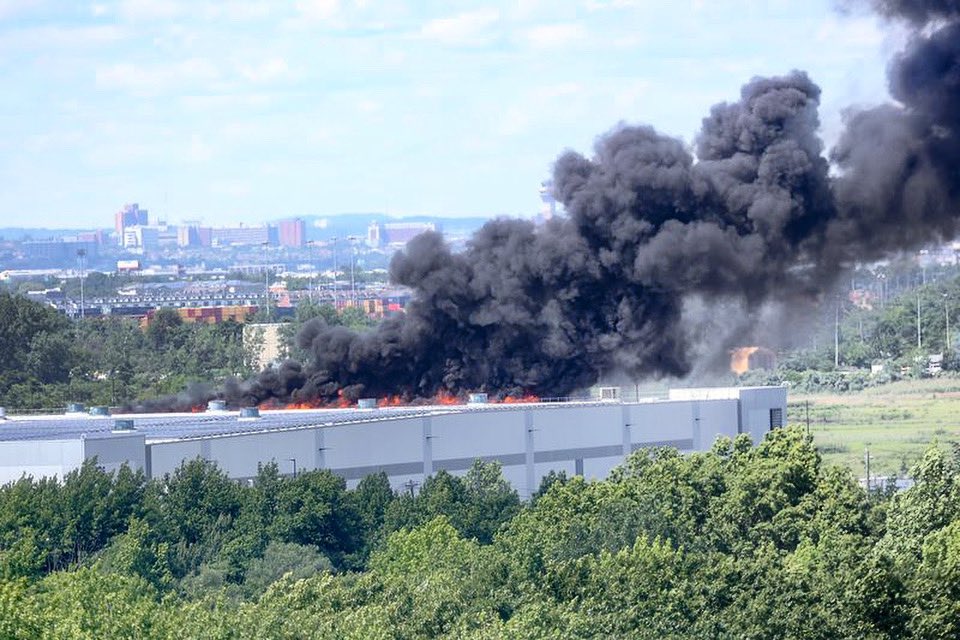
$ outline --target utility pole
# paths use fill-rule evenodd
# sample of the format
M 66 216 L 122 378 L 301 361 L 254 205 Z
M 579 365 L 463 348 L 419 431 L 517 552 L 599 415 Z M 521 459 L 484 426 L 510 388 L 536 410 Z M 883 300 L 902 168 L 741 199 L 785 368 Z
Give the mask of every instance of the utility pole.
M 357 306 L 356 292 L 355 273 L 356 250 L 356 236 L 348 236 L 351 246 L 351 306 Z
M 945 341 L 946 351 L 949 352 L 951 347 L 950 342 L 950 332 L 948 298 L 948 294 L 944 292 L 943 296 L 944 300 L 945 322 Z
M 871 487 L 871 479 L 870 462 L 871 462 L 869 449 L 867 447 L 865 450 L 865 459 L 866 481 L 866 485 L 867 493 L 869 494 Z
M 297 475 L 297 463 L 296 458 L 291 458 L 287 460 L 292 462 L 293 469 L 293 473 L 292 475 L 293 479 L 296 479 Z
M 81 321 L 84 317 L 85 313 L 84 290 L 84 261 L 86 254 L 86 249 L 78 249 L 77 254 L 79 265 L 79 277 L 80 299 L 80 315 Z
M 335 235 L 332 239 L 333 243 L 333 262 L 334 266 L 333 277 L 333 298 L 335 310 L 339 313 L 338 296 L 338 285 L 337 281 L 338 277 L 338 266 L 337 243 L 338 238 Z
M 917 294 L 917 305 L 916 309 L 917 317 L 917 344 L 918 350 L 922 348 L 921 320 L 920 296 L 919 291 Z
M 839 337 L 840 323 L 839 325 L 840 317 L 840 301 L 838 296 L 838 299 L 836 308 L 834 345 L 835 347 L 835 368 L 839 368 Z
M 308 250 L 308 254 L 312 269 L 311 269 L 309 281 L 309 299 L 314 302 L 316 289 L 314 283 L 314 275 L 313 268 L 316 268 L 316 263 L 314 259 L 314 253 L 315 241 L 307 241 Z
M 269 269 L 266 261 L 267 257 L 267 252 L 268 242 L 263 242 L 262 245 L 264 249 L 264 268 L 265 288 L 264 292 L 265 298 L 265 317 L 267 322 L 269 322 L 270 313 L 269 286 Z

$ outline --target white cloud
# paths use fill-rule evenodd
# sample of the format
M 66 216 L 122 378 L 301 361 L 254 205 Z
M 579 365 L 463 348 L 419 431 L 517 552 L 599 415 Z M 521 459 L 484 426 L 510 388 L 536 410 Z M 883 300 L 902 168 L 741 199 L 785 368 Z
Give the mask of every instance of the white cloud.
M 118 13 L 123 19 L 134 22 L 151 22 L 161 20 L 168 20 L 182 16 L 187 12 L 187 5 L 177 0 L 123 0 L 118 7 Z
M 424 24 L 421 29 L 421 36 L 449 45 L 475 45 L 484 43 L 491 38 L 490 28 L 500 20 L 500 14 L 498 10 L 490 8 L 463 13 L 456 16 L 431 20 Z
M 286 61 L 280 57 L 275 57 L 263 61 L 255 65 L 241 66 L 240 71 L 241 75 L 250 81 L 258 83 L 275 81 L 289 75 L 289 67 Z
M 103 25 L 70 27 L 49 25 L 25 28 L 11 31 L 0 37 L 0 48 L 11 49 L 41 50 L 48 53 L 55 49 L 82 49 L 111 44 L 121 40 L 128 36 L 128 32 L 122 27 L 114 25 Z
M 22 13 L 34 8 L 40 4 L 37 0 L 0 0 L 0 18 L 10 18 L 17 14 Z
M 208 84 L 219 79 L 220 75 L 215 65 L 208 60 L 197 58 L 194 58 L 167 65 L 156 65 L 151 67 L 129 63 L 118 63 L 97 69 L 96 74 L 97 85 L 104 88 L 125 91 L 139 95 L 157 95 L 165 92 L 199 84 Z
M 192 134 L 186 153 L 187 160 L 197 163 L 205 163 L 212 159 L 213 155 L 213 151 L 212 147 L 201 139 L 200 135 Z
M 376 100 L 368 98 L 365 98 L 358 101 L 356 105 L 357 109 L 365 113 L 370 114 L 378 112 L 382 109 L 382 105 Z
M 535 26 L 525 31 L 524 37 L 530 46 L 537 48 L 544 48 L 561 47 L 569 45 L 584 38 L 586 33 L 584 28 L 580 25 L 572 23 L 559 23 Z
M 816 34 L 816 39 L 820 42 L 842 42 L 846 47 L 867 48 L 875 48 L 884 42 L 885 33 L 874 19 L 867 17 L 849 19 L 840 19 L 836 16 L 829 16 L 820 26 Z
M 302 0 L 296 4 L 297 9 L 303 18 L 313 21 L 327 21 L 336 17 L 340 11 L 340 0 Z

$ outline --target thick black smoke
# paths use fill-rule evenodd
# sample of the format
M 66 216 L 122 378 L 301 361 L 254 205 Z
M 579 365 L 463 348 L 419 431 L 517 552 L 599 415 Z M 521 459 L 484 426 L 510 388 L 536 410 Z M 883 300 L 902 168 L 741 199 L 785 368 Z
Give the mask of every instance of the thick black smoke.
M 761 310 L 822 295 L 848 265 L 956 235 L 960 196 L 960 7 L 956 1 L 920 2 L 894 0 L 873 4 L 882 15 L 907 20 L 916 30 L 909 46 L 890 65 L 890 90 L 899 103 L 848 114 L 847 129 L 830 155 L 838 175 L 833 176 L 818 133 L 819 89 L 804 72 L 753 80 L 743 87 L 739 101 L 713 107 L 692 149 L 650 127 L 621 125 L 597 141 L 592 159 L 568 151 L 555 164 L 554 185 L 568 215 L 541 228 L 519 220 L 496 220 L 482 227 L 462 253 L 453 253 L 438 234 L 421 234 L 391 261 L 391 279 L 416 291 L 406 313 L 362 334 L 312 321 L 298 335 L 299 345 L 313 355 L 307 364 L 289 362 L 249 383 L 228 385 L 221 394 L 237 404 L 402 394 L 410 398 L 471 391 L 548 396 L 565 395 L 611 374 L 637 379 L 688 374 L 698 358 L 724 352 L 738 336 L 750 330 Z M 709 315 L 725 310 L 724 322 L 711 324 Z M 711 335 L 702 328 L 722 325 L 725 331 Z M 706 354 L 697 345 L 712 342 Z

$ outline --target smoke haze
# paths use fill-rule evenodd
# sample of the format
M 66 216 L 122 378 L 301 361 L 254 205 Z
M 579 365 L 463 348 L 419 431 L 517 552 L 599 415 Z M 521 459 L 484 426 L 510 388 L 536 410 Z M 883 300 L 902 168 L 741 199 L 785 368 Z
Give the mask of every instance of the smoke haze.
M 528 221 L 499 219 L 488 223 L 456 254 L 434 233 L 421 234 L 391 260 L 390 279 L 415 291 L 406 313 L 361 334 L 317 320 L 306 324 L 296 340 L 313 357 L 306 363 L 287 362 L 249 382 L 228 384 L 220 394 L 237 404 L 399 394 L 411 398 L 470 391 L 562 397 L 609 374 L 633 380 L 687 375 L 695 368 L 726 361 L 726 351 L 752 332 L 759 318 L 776 319 L 792 315 L 824 293 L 847 266 L 956 235 L 960 193 L 960 2 L 875 1 L 870 5 L 883 16 L 911 24 L 913 39 L 889 66 L 890 93 L 899 102 L 847 113 L 845 132 L 828 155 L 818 135 L 820 88 L 802 71 L 751 80 L 741 89 L 739 101 L 713 106 L 692 148 L 647 126 L 620 125 L 598 138 L 591 158 L 569 150 L 554 165 L 555 193 L 567 215 L 538 228 Z

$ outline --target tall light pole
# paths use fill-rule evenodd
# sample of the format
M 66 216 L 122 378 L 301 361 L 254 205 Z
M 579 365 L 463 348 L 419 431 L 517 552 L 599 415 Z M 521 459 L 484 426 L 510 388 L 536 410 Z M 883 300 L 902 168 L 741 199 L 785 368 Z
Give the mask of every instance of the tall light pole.
M 338 294 L 338 287 L 337 283 L 338 275 L 338 262 L 337 241 L 338 239 L 335 235 L 332 239 L 333 243 L 333 295 L 334 309 L 339 313 Z
M 356 292 L 355 273 L 356 247 L 357 236 L 348 236 L 351 246 L 351 306 L 357 306 Z
M 79 277 L 80 299 L 80 318 L 83 319 L 85 314 L 84 289 L 84 261 L 86 254 L 86 249 L 78 249 L 77 254 L 79 265 Z
M 944 292 L 943 297 L 944 301 L 945 321 L 945 339 L 946 351 L 949 352 L 951 347 L 950 342 L 950 332 L 948 298 L 948 294 Z
M 835 334 L 834 338 L 835 356 L 835 368 L 839 368 L 839 343 L 840 321 L 840 299 L 838 295 L 835 319 Z
M 265 296 L 265 318 L 268 323 L 270 316 L 269 283 L 269 271 L 267 261 L 267 249 L 269 243 L 265 241 L 260 244 L 264 249 L 264 272 L 265 288 L 264 292 Z
M 314 270 L 316 267 L 316 263 L 314 259 L 314 253 L 315 241 L 307 241 L 309 259 L 311 263 L 311 269 L 309 283 L 309 298 L 311 301 L 315 301 L 315 296 L 316 288 L 314 285 Z
M 922 348 L 921 318 L 920 298 L 920 294 L 918 291 L 917 296 L 917 304 L 916 308 L 917 320 L 916 319 L 917 327 L 917 344 L 918 350 Z

